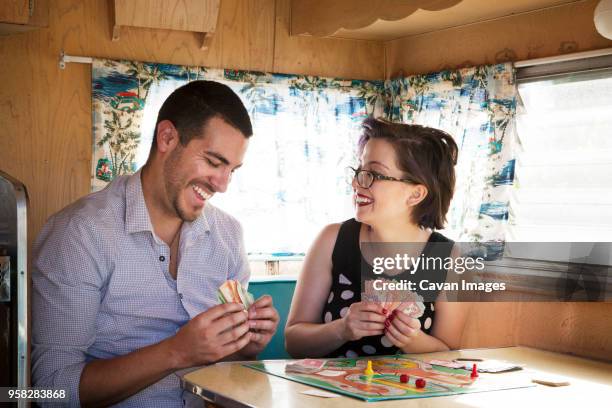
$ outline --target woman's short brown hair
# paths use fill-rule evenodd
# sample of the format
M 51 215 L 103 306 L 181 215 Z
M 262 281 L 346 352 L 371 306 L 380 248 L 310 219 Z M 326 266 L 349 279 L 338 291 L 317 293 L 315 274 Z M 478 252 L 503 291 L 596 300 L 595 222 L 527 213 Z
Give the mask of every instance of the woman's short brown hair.
M 451 135 L 441 130 L 424 126 L 395 123 L 370 117 L 363 122 L 363 133 L 359 141 L 359 151 L 362 152 L 368 140 L 373 139 L 384 139 L 393 146 L 396 153 L 398 168 L 406 174 L 403 176 L 427 187 L 428 194 L 414 209 L 411 220 L 423 228 L 442 229 L 446 221 L 446 217 L 454 191 L 455 181 L 454 166 L 457 162 L 458 148 Z

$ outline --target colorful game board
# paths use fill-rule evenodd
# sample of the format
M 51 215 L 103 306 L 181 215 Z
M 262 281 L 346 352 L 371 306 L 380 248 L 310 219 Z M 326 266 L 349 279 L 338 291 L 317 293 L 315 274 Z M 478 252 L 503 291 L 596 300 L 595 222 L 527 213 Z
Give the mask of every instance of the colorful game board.
M 272 360 L 243 364 L 247 367 L 290 380 L 371 402 L 376 401 L 430 397 L 528 387 L 535 385 L 519 373 L 509 374 L 482 374 L 477 378 L 471 378 L 470 371 L 460 368 L 451 368 L 414 359 L 404 355 L 394 355 L 355 359 L 348 358 L 321 360 L 325 363 L 320 370 L 310 373 L 285 372 L 285 366 L 293 362 L 285 360 Z M 372 361 L 373 375 L 369 376 L 364 374 L 368 359 Z M 426 381 L 425 388 L 417 388 L 415 382 L 419 377 Z M 400 379 L 401 374 L 409 375 L 408 382 L 402 383 Z M 314 360 L 308 360 L 312 366 Z

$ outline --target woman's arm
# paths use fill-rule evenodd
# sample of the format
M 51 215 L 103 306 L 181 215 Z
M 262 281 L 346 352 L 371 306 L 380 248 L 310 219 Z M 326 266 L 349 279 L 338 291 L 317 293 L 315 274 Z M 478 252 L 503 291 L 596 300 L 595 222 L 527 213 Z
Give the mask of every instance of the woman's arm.
M 323 356 L 336 349 L 346 342 L 342 335 L 342 319 L 335 320 L 327 324 L 321 324 L 321 314 L 328 297 L 332 283 L 332 254 L 340 226 L 340 224 L 331 224 L 323 229 L 310 248 L 305 259 L 302 271 L 298 280 L 285 330 L 285 345 L 289 354 L 297 358 L 308 356 L 313 357 Z
M 360 302 L 352 303 L 344 317 L 327 323 L 321 323 L 321 315 L 328 298 L 332 284 L 332 255 L 340 225 L 332 224 L 324 229 L 317 238 L 308 253 L 295 292 L 285 331 L 287 351 L 295 358 L 306 357 L 318 357 L 326 355 L 335 350 L 345 343 L 367 336 L 379 335 L 383 333 L 386 312 L 379 303 Z
M 470 308 L 470 303 L 438 301 L 435 305 L 436 314 L 434 323 L 431 332 L 431 336 L 444 344 L 448 349 L 453 350 L 459 349 L 461 345 L 461 340 L 465 324 Z

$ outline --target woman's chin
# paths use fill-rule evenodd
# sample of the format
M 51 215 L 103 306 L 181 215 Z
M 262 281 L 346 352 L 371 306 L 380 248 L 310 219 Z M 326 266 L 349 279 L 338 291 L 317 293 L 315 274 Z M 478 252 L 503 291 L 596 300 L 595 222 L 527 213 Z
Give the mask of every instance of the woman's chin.
M 367 216 L 370 214 L 367 214 L 363 211 L 361 211 L 357 210 L 354 217 L 356 221 L 363 223 L 368 223 L 368 221 L 371 217 Z

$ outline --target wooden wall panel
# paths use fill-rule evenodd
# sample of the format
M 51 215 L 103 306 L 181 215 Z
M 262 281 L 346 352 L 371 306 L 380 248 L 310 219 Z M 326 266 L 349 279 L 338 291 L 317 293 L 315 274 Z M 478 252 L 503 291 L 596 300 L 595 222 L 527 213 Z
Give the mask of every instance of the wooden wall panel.
M 481 303 L 472 303 L 462 338 L 461 343 L 461 348 L 498 347 L 512 346 L 518 344 L 518 333 L 517 328 L 519 313 L 518 303 L 508 302 L 483 302 Z
M 274 61 L 275 72 L 317 75 L 355 79 L 382 79 L 384 75 L 384 47 L 382 43 L 374 41 L 352 40 L 295 36 L 289 36 L 290 0 L 277 0 L 276 15 L 276 35 Z
M 121 26 L 131 26 L 178 30 L 201 32 L 215 31 L 220 3 L 220 0 L 176 0 L 172 1 L 166 0 L 114 0 L 115 6 L 115 24 Z
M 263 71 L 274 71 L 273 61 L 274 51 L 275 15 L 275 0 L 236 2 L 229 4 L 222 0 L 217 32 L 214 36 L 209 51 L 209 57 L 215 61 L 215 67 Z
M 119 41 L 111 41 L 112 15 L 112 2 L 90 0 L 84 4 L 73 0 L 61 0 L 64 7 L 52 8 L 51 13 L 57 13 L 51 27 L 55 33 L 61 36 L 60 45 L 67 54 L 179 64 L 240 69 L 271 70 L 274 38 L 274 0 L 222 0 L 216 32 L 208 50 L 204 51 L 200 50 L 201 34 L 180 31 L 151 29 L 130 27 L 123 27 Z
M 2 5 L 0 7 L 0 22 L 4 22 L 18 24 L 26 24 L 29 19 L 29 11 L 28 0 L 4 0 Z
M 540 303 L 521 303 L 518 317 L 519 325 L 518 344 L 549 350 L 612 361 L 612 302 L 589 303 L 585 302 L 559 303 L 538 302 Z
M 461 343 L 461 348 L 499 347 L 521 345 L 603 360 L 612 361 L 612 302 L 591 303 L 585 302 L 487 302 L 489 303 L 473 303 L 467 320 Z
M 439 71 L 445 69 L 545 57 L 567 53 L 612 47 L 612 42 L 600 36 L 595 30 L 593 20 L 593 12 L 598 0 L 588 0 L 526 14 L 503 18 L 493 21 L 403 38 L 386 43 L 386 55 L 387 77 Z

